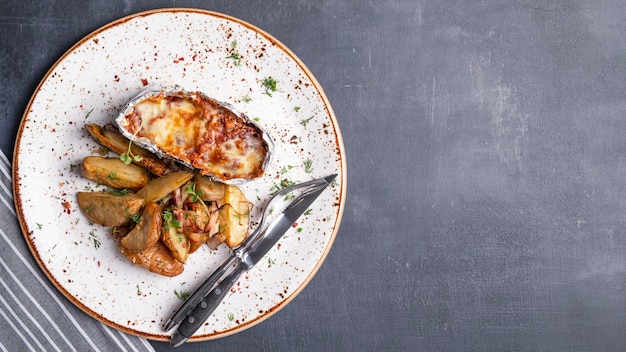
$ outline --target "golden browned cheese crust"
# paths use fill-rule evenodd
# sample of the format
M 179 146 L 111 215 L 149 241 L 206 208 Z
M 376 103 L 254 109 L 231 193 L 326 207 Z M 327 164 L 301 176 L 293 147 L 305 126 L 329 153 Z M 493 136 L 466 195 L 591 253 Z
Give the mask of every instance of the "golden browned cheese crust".
M 126 130 L 136 136 L 148 139 L 157 147 L 170 156 L 192 166 L 205 175 L 215 176 L 223 180 L 240 178 L 251 179 L 261 176 L 268 149 L 262 137 L 263 133 L 258 127 L 198 92 L 185 93 L 181 92 L 149 96 L 139 101 L 126 113 L 123 123 Z

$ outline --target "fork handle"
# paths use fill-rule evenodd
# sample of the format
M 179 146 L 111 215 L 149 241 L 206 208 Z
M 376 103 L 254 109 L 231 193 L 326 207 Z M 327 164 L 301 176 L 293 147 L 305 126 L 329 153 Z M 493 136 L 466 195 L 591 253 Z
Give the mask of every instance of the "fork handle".
M 234 254 L 231 254 L 212 274 L 209 278 L 204 281 L 183 304 L 178 309 L 165 325 L 163 330 L 167 331 L 171 330 L 174 326 L 178 325 L 199 302 L 206 296 L 209 291 L 238 259 Z
M 181 345 L 197 331 L 220 304 L 232 287 L 238 280 L 242 273 L 247 270 L 245 266 L 240 264 L 219 284 L 211 291 L 205 297 L 189 314 L 181 323 L 171 339 L 171 346 L 176 347 Z

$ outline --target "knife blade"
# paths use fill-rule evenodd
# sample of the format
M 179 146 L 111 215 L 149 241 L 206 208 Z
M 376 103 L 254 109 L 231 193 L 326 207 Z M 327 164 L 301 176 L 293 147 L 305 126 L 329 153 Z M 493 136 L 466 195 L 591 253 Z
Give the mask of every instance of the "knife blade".
M 191 311 L 210 291 L 225 274 L 230 269 L 236 264 L 237 258 L 241 252 L 246 251 L 257 242 L 266 228 L 265 223 L 266 218 L 280 201 L 285 201 L 282 197 L 299 190 L 305 189 L 315 185 L 323 184 L 326 179 L 316 179 L 296 184 L 280 190 L 271 198 L 265 206 L 263 214 L 257 227 L 249 237 L 238 247 L 231 250 L 229 255 L 223 262 L 183 303 L 168 320 L 164 326 L 164 331 L 168 331 L 180 324 Z
M 234 269 L 214 288 L 196 304 L 180 324 L 170 340 L 171 346 L 178 347 L 188 340 L 202 325 L 219 305 L 231 288 L 237 281 L 242 273 L 251 269 L 267 254 L 287 231 L 319 196 L 334 179 L 337 175 L 332 175 L 319 180 L 322 181 L 306 189 L 288 205 L 286 209 L 273 221 L 267 227 L 251 246 L 234 251 L 233 260 L 229 259 L 217 270 L 223 273 L 230 267 L 234 265 Z M 215 281 L 219 280 L 219 276 Z

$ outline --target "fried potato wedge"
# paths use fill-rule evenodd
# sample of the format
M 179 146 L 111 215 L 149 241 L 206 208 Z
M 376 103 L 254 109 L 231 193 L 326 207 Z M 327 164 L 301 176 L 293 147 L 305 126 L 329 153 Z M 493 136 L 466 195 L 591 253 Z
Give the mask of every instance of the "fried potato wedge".
M 185 170 L 179 170 L 167 174 L 161 177 L 152 180 L 143 188 L 136 193 L 145 198 L 146 203 L 155 202 L 161 199 L 171 193 L 176 189 L 183 185 L 193 177 L 193 173 Z
M 143 168 L 133 164 L 126 164 L 118 158 L 108 158 L 97 156 L 88 156 L 83 159 L 82 171 L 82 175 L 86 178 L 103 185 L 117 189 L 129 189 L 136 191 L 146 186 L 149 180 L 149 173 Z
M 219 209 L 219 224 L 220 232 L 225 238 L 225 243 L 232 248 L 241 244 L 248 235 L 249 221 L 249 215 L 252 208 L 252 203 L 247 200 L 242 192 L 238 187 L 227 185 L 225 190 L 224 201 L 225 204 Z
M 166 229 L 163 229 L 161 238 L 163 242 L 171 252 L 172 256 L 177 260 L 183 263 L 185 263 L 187 259 L 190 252 L 190 243 L 188 239 L 186 234 L 180 233 L 174 228 L 170 228 Z
M 130 153 L 135 156 L 139 156 L 138 160 L 133 159 L 133 163 L 143 167 L 147 170 L 155 175 L 160 176 L 166 173 L 169 169 L 168 164 L 163 160 L 154 154 L 136 145 L 131 143 L 129 139 L 125 137 L 118 131 L 112 128 L 104 128 L 99 125 L 89 123 L 84 126 L 90 134 L 99 144 L 120 155 L 128 152 L 130 145 Z
M 161 236 L 161 227 L 162 223 L 161 208 L 157 203 L 152 202 L 146 204 L 138 223 L 129 233 L 120 240 L 121 245 L 129 250 L 140 251 L 145 249 L 153 245 L 158 242 Z
M 218 181 L 213 180 L 208 177 L 199 174 L 195 174 L 193 180 L 196 186 L 196 191 L 200 196 L 198 197 L 204 201 L 221 201 L 224 196 L 226 188 L 225 184 Z
M 144 200 L 141 196 L 131 193 L 120 195 L 110 192 L 77 192 L 77 200 L 82 213 L 91 221 L 97 224 L 108 227 L 121 226 L 127 226 L 130 222 L 130 217 L 139 213 L 144 204 Z
M 142 266 L 146 268 L 150 271 L 158 274 L 170 277 L 176 276 L 180 274 L 184 271 L 184 264 L 177 260 L 173 257 L 170 250 L 159 240 L 157 243 L 141 251 L 133 251 L 126 248 L 120 243 L 119 247 L 122 254 L 130 260 L 134 264 Z

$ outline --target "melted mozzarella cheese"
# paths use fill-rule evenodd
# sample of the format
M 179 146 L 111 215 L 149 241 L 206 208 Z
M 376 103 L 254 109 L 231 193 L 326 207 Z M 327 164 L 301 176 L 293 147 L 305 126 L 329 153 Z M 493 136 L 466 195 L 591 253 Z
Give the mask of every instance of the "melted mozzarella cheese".
M 171 97 L 159 95 L 137 102 L 132 112 L 126 115 L 127 126 L 139 126 L 139 131 L 130 131 L 138 136 L 149 139 L 157 147 L 167 154 L 200 170 L 201 173 L 217 176 L 223 179 L 242 178 L 252 178 L 260 176 L 267 151 L 259 130 L 232 112 L 203 97 Z

